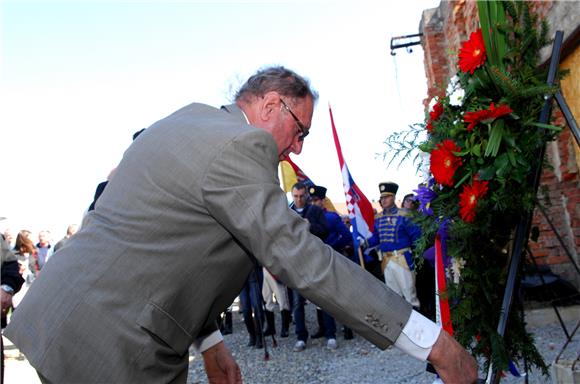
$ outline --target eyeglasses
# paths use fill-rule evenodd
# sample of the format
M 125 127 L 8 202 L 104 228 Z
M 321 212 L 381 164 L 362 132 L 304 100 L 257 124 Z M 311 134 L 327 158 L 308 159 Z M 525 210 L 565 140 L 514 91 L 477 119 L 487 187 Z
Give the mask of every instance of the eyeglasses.
M 297 117 L 282 99 L 280 97 L 280 102 L 293 118 L 300 131 L 299 141 L 303 141 L 305 137 L 307 137 L 309 133 L 309 131 Z

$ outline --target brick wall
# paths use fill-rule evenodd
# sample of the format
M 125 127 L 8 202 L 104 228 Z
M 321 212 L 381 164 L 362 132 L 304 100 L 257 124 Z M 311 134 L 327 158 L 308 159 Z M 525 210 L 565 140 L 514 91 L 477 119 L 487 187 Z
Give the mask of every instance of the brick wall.
M 422 43 L 425 54 L 424 64 L 428 83 L 428 93 L 423 105 L 427 106 L 432 98 L 443 93 L 449 79 L 457 72 L 457 54 L 461 42 L 467 39 L 470 33 L 480 27 L 476 2 L 472 0 L 459 0 L 457 1 L 442 1 L 439 8 L 424 10 L 420 26 L 423 37 Z M 547 215 L 553 223 L 575 261 L 579 265 L 580 231 L 580 178 L 579 174 L 580 152 L 570 131 L 567 127 L 555 142 L 549 143 L 547 147 L 547 159 L 554 170 L 544 170 L 541 180 L 541 189 L 546 190 L 550 203 L 547 207 Z M 571 265 L 568 257 L 542 214 L 536 208 L 533 224 L 540 229 L 540 237 L 538 243 L 530 242 L 530 246 L 537 262 L 543 265 L 549 265 L 551 269 L 580 288 L 580 278 Z M 562 91 L 578 122 L 580 115 L 580 97 L 578 84 L 580 76 L 580 50 L 577 46 L 572 53 L 561 60 L 561 67 L 571 69 L 570 76 L 562 82 Z M 574 15 L 570 16 L 570 11 L 562 7 L 569 6 L 563 2 L 544 1 L 530 3 L 533 10 L 553 25 L 566 18 L 579 19 Z M 562 114 L 557 111 L 553 114 L 557 123 L 563 124 Z M 577 27 L 578 22 L 574 21 L 571 27 Z M 539 192 L 539 197 L 544 201 L 543 194 Z
M 539 194 L 540 200 L 549 207 L 548 216 L 562 238 L 565 245 L 572 257 L 578 265 L 580 244 L 580 150 L 570 130 L 566 128 L 559 136 L 558 140 L 548 144 L 547 151 L 547 158 L 552 169 L 545 169 L 542 175 L 541 183 L 548 191 L 548 199 L 544 198 L 542 193 Z M 579 278 L 569 263 L 569 259 L 562 247 L 557 240 L 544 216 L 537 209 L 534 214 L 534 223 L 540 230 L 540 241 L 536 243 L 530 242 L 531 249 L 539 264 L 550 265 L 553 271 L 580 287 Z M 561 68 L 570 69 L 570 74 L 561 83 L 562 92 L 573 114 L 577 120 L 580 115 L 580 90 L 577 85 L 580 78 L 580 49 L 577 49 L 561 61 Z M 565 125 L 564 120 L 560 111 L 556 111 L 554 115 L 557 125 Z

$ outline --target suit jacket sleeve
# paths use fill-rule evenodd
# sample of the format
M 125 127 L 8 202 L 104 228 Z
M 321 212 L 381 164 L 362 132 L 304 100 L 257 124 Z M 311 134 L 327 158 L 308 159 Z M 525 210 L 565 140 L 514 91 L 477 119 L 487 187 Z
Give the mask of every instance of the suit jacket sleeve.
M 287 285 L 298 290 L 307 298 L 317 304 L 380 348 L 386 348 L 396 340 L 410 316 L 411 306 L 380 282 L 358 266 L 348 260 L 311 234 L 307 223 L 289 209 L 285 195 L 279 186 L 277 175 L 278 158 L 276 145 L 271 136 L 263 130 L 250 130 L 238 136 L 216 152 L 203 180 L 203 199 L 209 212 L 234 238 L 249 254 L 253 254 L 263 266 Z

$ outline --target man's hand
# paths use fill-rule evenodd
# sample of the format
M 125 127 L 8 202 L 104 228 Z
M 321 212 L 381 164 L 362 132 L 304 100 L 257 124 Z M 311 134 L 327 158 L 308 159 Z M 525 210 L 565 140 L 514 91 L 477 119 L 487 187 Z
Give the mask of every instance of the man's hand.
M 363 252 L 369 247 L 368 240 L 361 236 L 358 236 L 357 239 L 359 246 Z
M 205 369 L 209 383 L 216 384 L 220 384 L 224 383 L 231 384 L 242 383 L 241 370 L 231 354 L 229 350 L 222 341 L 202 353 Z
M 428 359 L 435 368 L 440 377 L 444 383 L 462 384 L 463 383 L 476 383 L 478 371 L 476 361 L 457 341 L 446 332 L 442 330 L 428 357 Z

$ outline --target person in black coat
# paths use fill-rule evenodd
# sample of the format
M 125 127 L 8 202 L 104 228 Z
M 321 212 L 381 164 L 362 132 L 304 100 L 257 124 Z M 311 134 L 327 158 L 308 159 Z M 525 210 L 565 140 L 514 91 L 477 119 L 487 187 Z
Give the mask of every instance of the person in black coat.
M 310 223 L 310 232 L 322 240 L 326 239 L 329 233 L 329 229 L 325 215 L 324 210 L 317 206 L 308 203 L 309 196 L 307 186 L 303 183 L 299 182 L 294 185 L 292 189 L 292 194 L 293 202 L 290 207 L 304 219 Z M 306 328 L 304 307 L 305 303 L 305 298 L 298 293 L 298 291 L 293 291 L 293 314 L 295 325 L 295 331 L 297 336 L 297 340 L 293 350 L 299 352 L 305 349 L 307 340 L 309 335 Z
M 9 242 L 5 239 L 4 235 L 0 234 L 0 249 L 1 271 L 1 287 L 0 291 L 1 303 L 1 324 L 2 330 L 7 324 L 7 313 L 12 307 L 12 301 L 13 295 L 19 291 L 24 281 L 23 277 L 20 274 L 18 261 L 15 255 L 11 252 Z M 4 382 L 4 365 L 3 342 L 0 342 L 1 358 L 1 382 Z

